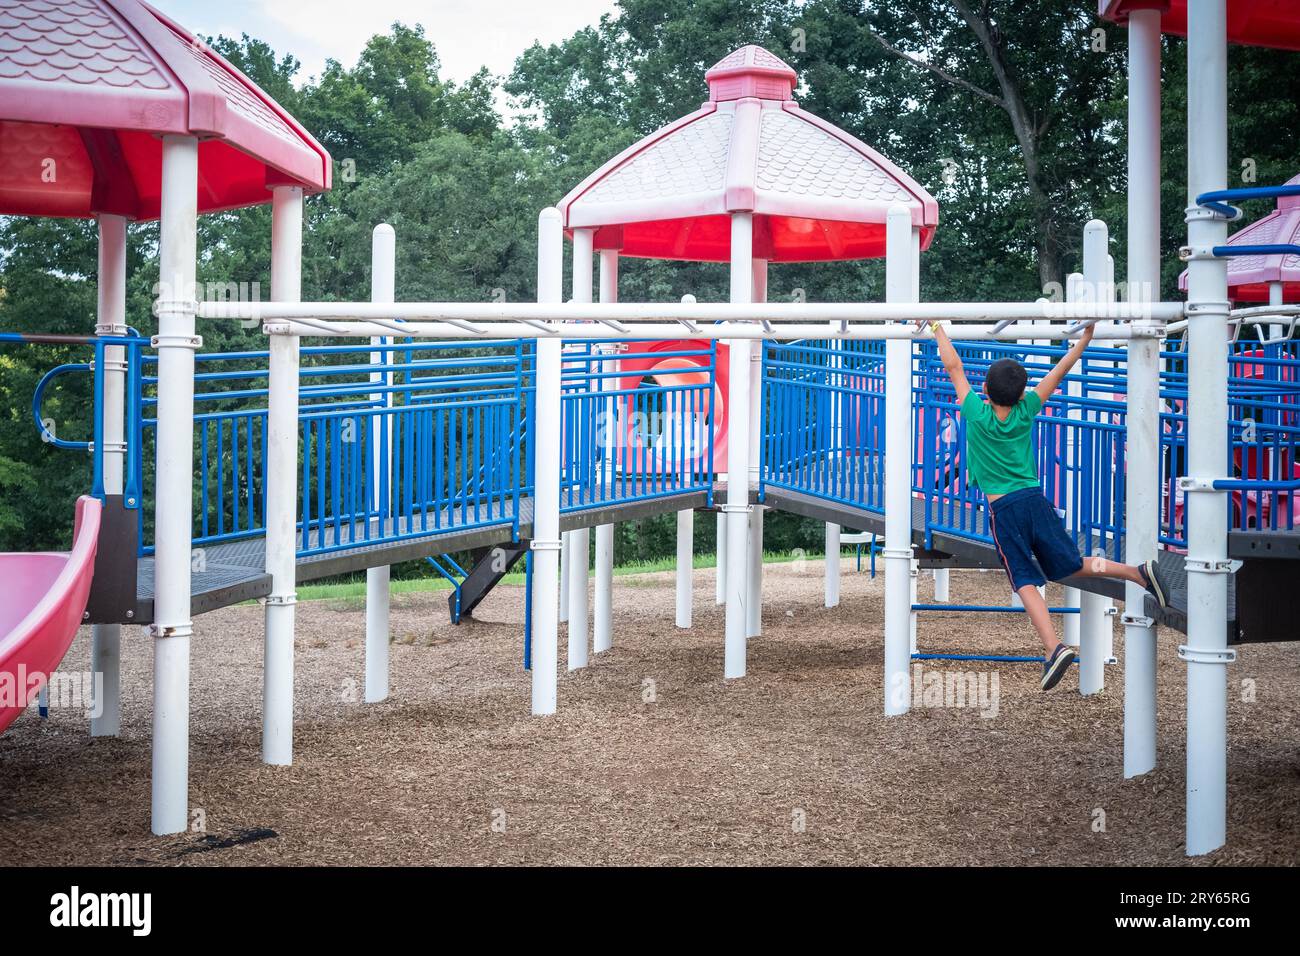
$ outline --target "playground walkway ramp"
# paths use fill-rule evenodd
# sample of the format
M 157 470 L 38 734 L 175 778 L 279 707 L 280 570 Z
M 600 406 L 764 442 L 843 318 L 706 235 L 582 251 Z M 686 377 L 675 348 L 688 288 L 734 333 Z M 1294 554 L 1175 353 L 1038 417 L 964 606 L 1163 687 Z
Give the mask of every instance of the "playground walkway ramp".
M 958 532 L 932 532 L 927 543 L 925 528 L 925 501 L 914 496 L 912 506 L 913 540 L 923 567 L 986 568 L 1000 570 L 1002 566 L 992 543 Z M 884 536 L 884 511 L 868 509 L 795 490 L 767 485 L 763 504 L 791 513 Z M 1171 583 L 1170 607 L 1163 609 L 1148 595 L 1143 613 L 1163 625 L 1183 633 L 1187 631 L 1187 578 L 1184 553 L 1161 549 L 1158 560 L 1161 568 Z M 1071 586 L 1122 601 L 1125 593 L 1124 585 L 1117 580 L 1068 579 Z M 1227 628 L 1230 642 L 1237 643 L 1244 639 L 1236 601 L 1236 575 L 1229 577 Z M 969 512 L 960 519 L 963 526 L 972 529 L 983 527 L 982 508 L 967 506 Z M 1098 541 L 1080 534 L 1078 544 L 1081 554 L 1093 553 Z M 725 492 L 717 496 L 725 501 Z M 1118 546 L 1122 554 L 1122 536 Z
M 69 553 L 0 553 L 0 579 L 9 595 L 0 605 L 0 678 L 14 693 L 0 696 L 0 732 L 7 728 L 27 706 L 30 697 L 63 660 L 83 620 L 94 569 L 100 526 L 100 502 L 92 497 L 81 497 L 77 503 L 73 550 Z
M 483 504 L 477 516 L 467 516 L 461 507 L 447 508 L 442 514 L 356 522 L 355 546 L 344 546 L 318 551 L 322 533 L 316 529 L 300 537 L 296 579 L 300 583 L 386 565 L 422 559 L 427 556 L 466 551 L 531 540 L 534 504 L 531 497 L 519 498 L 518 535 L 515 531 L 514 498 L 508 497 Z M 265 538 L 260 535 L 212 544 L 197 550 L 191 572 L 191 613 L 198 614 L 269 595 L 271 580 L 265 572 Z M 694 490 L 632 500 L 598 501 L 585 496 L 581 489 L 564 490 L 561 502 L 561 530 L 569 530 L 631 520 L 707 506 L 709 491 Z M 141 557 L 138 569 L 136 611 L 131 623 L 148 624 L 153 620 L 154 584 L 154 558 Z M 337 541 L 336 530 L 331 523 L 326 539 Z M 484 523 L 485 513 L 499 519 L 496 523 Z

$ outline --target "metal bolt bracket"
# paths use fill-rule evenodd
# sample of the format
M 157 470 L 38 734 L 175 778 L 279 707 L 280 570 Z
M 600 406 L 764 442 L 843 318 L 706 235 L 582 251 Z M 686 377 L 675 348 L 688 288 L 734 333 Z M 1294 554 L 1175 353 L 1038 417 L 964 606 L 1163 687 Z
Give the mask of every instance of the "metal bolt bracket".
M 545 541 L 547 540 L 532 539 L 529 546 L 531 551 L 560 551 L 562 548 L 562 540 Z
M 1213 492 L 1217 490 L 1213 486 L 1214 481 L 1219 480 L 1214 478 L 1205 478 L 1190 476 L 1182 476 L 1177 479 L 1177 486 L 1179 490 L 1185 492 Z
M 1235 573 L 1242 565 L 1241 560 L 1205 560 L 1188 558 L 1185 562 L 1185 569 L 1190 572 L 1220 574 L 1228 574 Z
M 1234 222 L 1241 218 L 1242 212 L 1238 210 L 1236 215 L 1230 217 L 1224 215 L 1213 209 L 1197 205 L 1192 205 L 1185 208 L 1185 222 L 1200 221 Z
M 1178 657 L 1190 664 L 1194 663 L 1203 664 L 1224 664 L 1235 663 L 1237 655 L 1234 648 L 1202 649 L 1194 648 L 1187 645 L 1179 645 L 1178 650 Z
M 151 338 L 150 343 L 153 348 L 182 348 L 196 351 L 202 347 L 203 341 L 201 336 L 197 335 L 190 336 L 162 335 L 156 335 Z
M 181 315 L 196 316 L 199 308 L 199 303 L 194 300 L 160 300 L 154 303 L 153 311 L 155 315 Z
M 1226 301 L 1202 301 L 1200 302 L 1190 302 L 1185 305 L 1184 311 L 1189 319 L 1208 316 L 1217 317 L 1221 316 L 1226 319 L 1229 315 L 1231 310 L 1231 304 Z
M 178 637 L 190 637 L 192 633 L 192 628 L 191 624 L 187 623 L 183 625 L 161 625 L 155 622 L 149 626 L 149 636 L 156 639 L 162 639 Z
M 1146 628 L 1154 627 L 1156 623 L 1153 618 L 1146 616 L 1131 614 L 1124 614 L 1121 618 L 1121 622 L 1126 626 L 1130 626 Z
M 268 606 L 289 606 L 297 604 L 297 596 L 295 591 L 291 593 L 280 595 L 269 595 L 264 599 L 264 603 Z

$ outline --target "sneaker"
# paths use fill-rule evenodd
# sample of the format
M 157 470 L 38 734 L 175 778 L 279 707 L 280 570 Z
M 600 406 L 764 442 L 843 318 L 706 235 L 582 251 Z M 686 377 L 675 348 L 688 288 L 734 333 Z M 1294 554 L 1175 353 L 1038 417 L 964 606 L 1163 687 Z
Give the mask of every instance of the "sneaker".
M 1056 686 L 1074 661 L 1076 657 L 1072 648 L 1062 642 L 1043 664 L 1043 673 L 1040 684 L 1043 691 L 1049 690 Z
M 1139 570 L 1145 589 L 1154 596 L 1161 608 L 1168 608 L 1170 604 L 1168 583 L 1163 578 L 1157 561 L 1149 560 L 1139 565 Z

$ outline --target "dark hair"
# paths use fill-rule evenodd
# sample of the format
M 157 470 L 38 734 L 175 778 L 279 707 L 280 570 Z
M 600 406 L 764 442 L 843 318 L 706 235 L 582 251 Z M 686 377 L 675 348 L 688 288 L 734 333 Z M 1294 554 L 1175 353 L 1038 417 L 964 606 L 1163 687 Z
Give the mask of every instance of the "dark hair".
M 1021 364 L 1013 359 L 1004 358 L 996 361 L 990 366 L 985 382 L 987 394 L 992 402 L 998 406 L 1009 407 L 1015 406 L 1020 400 L 1027 384 L 1027 372 Z

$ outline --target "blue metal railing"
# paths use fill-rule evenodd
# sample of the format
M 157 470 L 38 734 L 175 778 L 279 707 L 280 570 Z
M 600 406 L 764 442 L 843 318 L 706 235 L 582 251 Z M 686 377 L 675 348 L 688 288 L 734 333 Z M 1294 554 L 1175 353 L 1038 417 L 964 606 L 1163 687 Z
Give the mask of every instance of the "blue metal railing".
M 301 349 L 298 550 L 299 557 L 492 525 L 507 525 L 518 540 L 522 499 L 533 493 L 535 395 L 533 342 L 509 341 L 483 347 L 409 341 L 372 346 L 330 346 Z M 591 342 L 567 350 L 562 381 L 563 455 L 562 507 L 565 512 L 702 490 L 711 504 L 717 388 L 717 347 L 713 342 L 655 351 L 656 369 L 641 374 L 617 370 L 617 343 Z M 197 546 L 262 535 L 265 524 L 267 351 L 200 354 L 196 359 L 196 499 L 194 541 Z M 156 375 L 144 375 L 138 384 L 143 406 L 156 407 Z M 156 418 L 141 421 L 141 461 L 150 446 Z M 141 521 L 141 553 L 150 553 L 148 524 Z
M 491 525 L 508 524 L 517 539 L 521 496 L 529 492 L 525 425 L 532 403 L 531 352 L 524 343 L 513 341 L 471 348 L 459 343 L 405 343 L 361 346 L 328 346 L 302 349 L 299 417 L 301 438 L 298 536 L 301 556 Z M 196 358 L 196 500 L 194 540 L 198 546 L 264 534 L 267 351 L 202 354 Z M 141 522 L 141 552 L 150 553 L 145 522 Z M 140 425 L 148 440 L 157 419 L 145 418 Z M 142 389 L 156 387 L 156 377 L 144 376 Z M 146 391 L 142 403 L 152 408 L 158 399 Z
M 92 466 L 91 494 L 103 501 L 105 497 L 104 479 L 105 431 L 104 419 L 107 348 L 121 348 L 124 365 L 123 408 L 123 503 L 128 510 L 140 509 L 142 476 L 139 445 L 138 426 L 141 415 L 138 384 L 142 365 L 142 349 L 151 343 L 131 329 L 127 336 L 93 336 L 45 335 L 26 333 L 0 333 L 0 343 L 88 346 L 93 350 L 93 360 L 86 363 L 67 363 L 55 367 L 42 376 L 33 392 L 31 411 L 35 426 L 43 440 L 59 449 L 84 451 L 91 454 Z M 55 380 L 72 373 L 92 374 L 92 437 L 85 441 L 73 441 L 61 438 L 47 427 L 43 409 L 47 390 Z
M 764 351 L 763 485 L 782 488 L 879 513 L 882 505 L 884 432 L 883 351 L 879 344 L 821 341 L 767 345 Z M 1070 528 L 1091 553 L 1122 556 L 1126 486 L 1126 351 L 1096 346 L 1089 349 L 1036 421 L 1037 464 L 1046 495 L 1067 514 Z M 1300 481 L 1300 360 L 1297 342 L 1234 343 L 1228 373 L 1231 420 L 1228 456 L 1235 477 L 1219 485 L 1233 492 L 1232 529 L 1295 530 L 1300 513 L 1296 484 Z M 922 501 L 927 545 L 936 533 L 991 542 L 983 496 L 968 483 L 964 467 L 965 434 L 952 387 L 931 342 L 919 342 L 914 355 L 913 424 L 916 446 L 913 475 L 913 495 Z M 1161 355 L 1161 543 L 1178 548 L 1186 546 L 1182 496 L 1176 481 L 1186 473 L 1186 356 L 1176 342 Z M 1014 356 L 1027 366 L 1031 382 L 1039 379 L 1064 352 L 1065 345 L 957 343 L 972 384 L 978 390 L 988 366 L 999 357 Z
M 453 601 L 451 613 L 451 620 L 453 624 L 458 624 L 461 619 L 461 597 L 463 584 L 469 573 L 448 553 L 436 556 L 427 556 L 425 560 L 446 580 L 450 583 L 453 589 Z
M 790 343 L 764 343 L 762 370 L 763 390 L 760 495 L 769 487 L 811 494 L 831 501 L 883 514 L 884 395 L 884 350 L 882 341 L 809 341 Z
M 638 342 L 584 342 L 566 349 L 562 377 L 562 451 L 561 512 L 568 512 L 703 491 L 711 505 L 714 480 L 714 448 L 718 416 L 717 343 L 680 344 L 652 352 L 620 356 L 639 361 L 619 369 L 617 347 Z
M 1276 198 L 1290 196 L 1300 196 L 1300 185 L 1283 184 L 1276 186 L 1243 187 L 1207 192 L 1196 196 L 1196 204 L 1213 211 L 1220 217 L 1233 222 L 1243 215 L 1242 210 L 1230 204 L 1235 201 L 1244 201 L 1263 198 Z M 1220 255 L 1216 249 L 1215 255 Z

